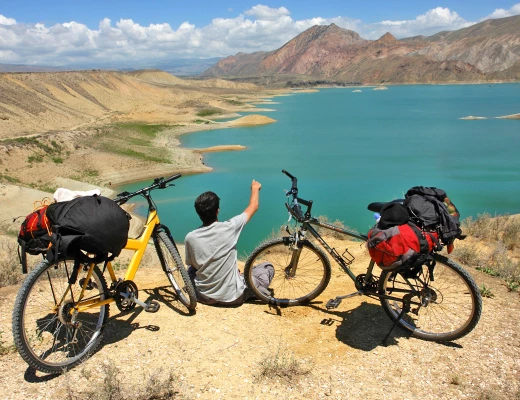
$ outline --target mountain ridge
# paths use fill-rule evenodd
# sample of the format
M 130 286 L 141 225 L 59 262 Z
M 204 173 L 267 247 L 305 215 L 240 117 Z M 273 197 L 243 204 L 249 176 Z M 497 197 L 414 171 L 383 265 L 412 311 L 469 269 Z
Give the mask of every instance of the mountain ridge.
M 204 72 L 202 76 L 221 76 L 237 79 L 252 79 L 269 76 L 292 81 L 296 78 L 301 80 L 324 79 L 334 82 L 381 83 L 479 82 L 503 80 L 511 81 L 520 79 L 520 15 L 506 18 L 489 20 L 455 31 L 442 31 L 430 36 L 418 36 L 398 40 L 388 32 L 376 40 L 363 39 L 358 33 L 334 25 L 316 25 L 303 32 L 276 50 L 249 54 L 241 53 L 223 59 Z

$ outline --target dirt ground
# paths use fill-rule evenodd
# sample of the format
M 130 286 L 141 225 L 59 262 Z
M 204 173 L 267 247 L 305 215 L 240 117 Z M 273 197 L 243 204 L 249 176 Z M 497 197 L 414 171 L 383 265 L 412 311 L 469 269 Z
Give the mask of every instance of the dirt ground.
M 483 312 L 479 324 L 468 336 L 451 343 L 432 343 L 410 337 L 397 327 L 387 347 L 381 343 L 392 324 L 377 301 L 362 297 L 347 299 L 335 310 L 327 310 L 324 305 L 329 298 L 355 291 L 353 284 L 340 268 L 334 265 L 331 282 L 323 294 L 310 305 L 278 309 L 254 302 L 235 308 L 216 308 L 199 304 L 195 314 L 190 315 L 180 303 L 174 301 L 155 257 L 148 251 L 145 260 L 147 266 L 140 269 L 135 279 L 140 291 L 139 299 L 157 299 L 162 306 L 155 315 L 138 309 L 128 313 L 121 313 L 113 305 L 102 346 L 88 361 L 63 375 L 46 375 L 29 368 L 16 351 L 0 356 L 0 399 L 87 398 L 86 393 L 102 386 L 107 366 L 113 366 L 127 393 L 136 393 L 145 383 L 150 375 L 159 377 L 171 371 L 174 375 L 179 398 L 204 399 L 348 399 L 520 399 L 520 297 L 518 292 L 509 292 L 499 279 L 491 277 L 473 269 L 469 269 L 480 287 L 484 282 L 496 297 L 483 299 Z M 0 327 L 6 347 L 11 344 L 11 313 L 18 285 L 0 289 Z M 358 243 L 341 242 L 337 248 L 347 246 L 356 259 L 352 267 L 355 274 L 363 272 L 369 262 L 364 247 Z M 273 376 L 265 378 L 268 362 L 283 367 Z
M 80 399 L 165 398 L 139 395 L 151 377 L 164 381 L 170 372 L 178 398 L 203 399 L 438 399 L 520 399 L 520 297 L 518 292 L 509 292 L 500 280 L 469 268 L 479 286 L 485 283 L 496 297 L 485 298 L 480 323 L 469 335 L 453 343 L 431 343 L 412 338 L 397 327 L 387 347 L 381 342 L 393 324 L 376 300 L 358 297 L 345 300 L 337 309 L 330 311 L 324 307 L 328 299 L 354 291 L 354 285 L 343 271 L 334 265 L 331 282 L 323 294 L 308 306 L 278 309 L 254 302 L 235 308 L 218 308 L 200 305 L 192 315 L 173 298 L 152 248 L 148 253 L 135 279 L 142 300 L 155 299 L 162 305 L 155 315 L 138 310 L 121 314 L 113 304 L 101 348 L 86 362 L 63 375 L 47 375 L 30 369 L 12 347 L 11 314 L 19 285 L 0 288 L 0 399 Z M 246 103 L 263 100 L 268 94 L 251 87 L 217 81 L 205 81 L 202 90 L 199 82 L 180 82 L 167 74 L 148 72 L 126 74 L 90 71 L 86 73 L 40 74 L 0 74 L 0 137 L 7 140 L 0 145 L 1 186 L 0 231 L 15 232 L 20 222 L 12 222 L 12 216 L 26 215 L 32 202 L 49 194 L 17 185 L 31 186 L 49 192 L 55 185 L 79 189 L 82 182 L 108 185 L 165 174 L 208 171 L 199 153 L 179 148 L 176 135 L 203 128 L 193 120 L 201 109 L 218 108 L 230 113 L 256 110 Z M 152 150 L 168 148 L 170 163 L 150 163 L 134 158 L 97 151 L 82 143 L 102 125 L 121 122 L 181 124 L 180 132 L 158 137 Z M 338 250 L 347 246 L 356 259 L 352 268 L 355 274 L 363 273 L 368 263 L 367 251 L 358 243 L 337 243 Z M 59 149 L 53 160 L 42 152 Z M 43 135 L 39 147 L 28 139 Z M 204 124 L 204 129 L 222 128 L 222 124 Z M 273 122 L 264 119 L 260 121 L 239 121 L 234 124 Z M 225 150 L 238 150 L 237 143 L 227 145 Z M 113 377 L 108 382 L 121 384 L 107 388 L 107 377 Z M 26 136 L 27 145 L 17 140 L 18 136 Z

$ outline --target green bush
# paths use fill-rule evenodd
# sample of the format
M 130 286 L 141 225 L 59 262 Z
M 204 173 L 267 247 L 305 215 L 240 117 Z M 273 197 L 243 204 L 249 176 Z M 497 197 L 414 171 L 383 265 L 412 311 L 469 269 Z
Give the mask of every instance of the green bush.
M 483 284 L 479 287 L 482 297 L 489 298 L 493 298 L 494 296 L 494 294 L 492 292 L 491 288 L 488 287 L 484 284 Z
M 199 111 L 196 115 L 200 117 L 206 117 L 218 114 L 221 114 L 222 112 L 221 110 L 209 108 L 207 108 Z
M 43 162 L 43 156 L 38 154 L 36 155 L 32 155 L 28 157 L 28 161 L 29 163 L 33 163 L 34 162 L 39 163 Z

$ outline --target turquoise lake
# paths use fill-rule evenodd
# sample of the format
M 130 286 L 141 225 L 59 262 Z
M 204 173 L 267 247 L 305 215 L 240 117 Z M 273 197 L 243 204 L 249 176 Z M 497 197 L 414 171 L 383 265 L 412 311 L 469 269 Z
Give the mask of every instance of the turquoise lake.
M 238 246 L 240 254 L 248 253 L 263 239 L 287 221 L 284 189 L 290 189 L 290 180 L 280 172 L 284 168 L 298 178 L 301 198 L 314 200 L 313 216 L 325 215 L 361 232 L 366 232 L 374 223 L 373 214 L 366 208 L 369 202 L 401 198 L 411 186 L 433 186 L 444 189 L 456 205 L 464 218 L 484 213 L 497 214 L 520 213 L 520 120 L 498 119 L 494 117 L 520 113 L 520 84 L 478 85 L 425 85 L 389 86 L 387 90 L 374 91 L 369 88 L 361 88 L 362 93 L 355 93 L 352 88 L 322 89 L 316 93 L 301 93 L 273 98 L 277 104 L 257 106 L 276 110 L 269 112 L 257 112 L 275 119 L 276 123 L 265 126 L 204 131 L 181 136 L 182 145 L 189 148 L 236 144 L 247 146 L 247 150 L 205 154 L 204 162 L 215 169 L 211 173 L 187 176 L 177 179 L 175 187 L 152 193 L 159 208 L 162 222 L 169 226 L 176 240 L 182 243 L 187 232 L 201 225 L 192 203 L 201 192 L 212 190 L 221 198 L 220 221 L 241 213 L 248 203 L 251 179 L 262 182 L 260 209 L 244 230 Z M 149 180 L 120 188 L 126 190 L 136 190 L 148 184 Z M 487 117 L 483 120 L 460 120 L 469 115 Z

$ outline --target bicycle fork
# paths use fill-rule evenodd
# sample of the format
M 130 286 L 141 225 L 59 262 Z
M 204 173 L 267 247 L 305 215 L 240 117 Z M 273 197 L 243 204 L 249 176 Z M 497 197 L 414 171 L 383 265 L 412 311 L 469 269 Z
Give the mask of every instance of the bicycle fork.
M 292 250 L 291 260 L 289 264 L 285 269 L 285 277 L 289 279 L 294 278 L 296 274 L 297 267 L 299 260 L 303 247 L 303 245 L 298 242 L 294 244 L 295 247 L 293 251 Z

